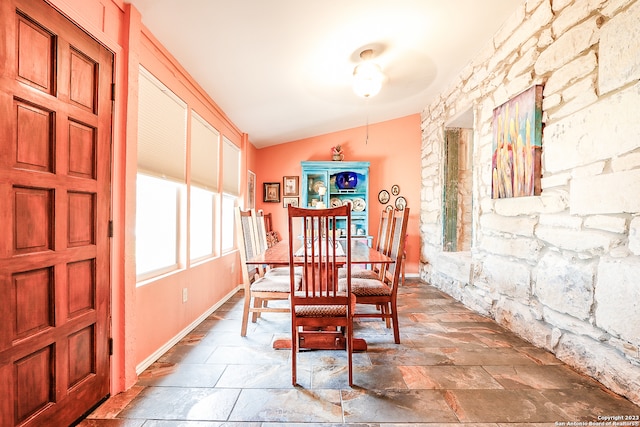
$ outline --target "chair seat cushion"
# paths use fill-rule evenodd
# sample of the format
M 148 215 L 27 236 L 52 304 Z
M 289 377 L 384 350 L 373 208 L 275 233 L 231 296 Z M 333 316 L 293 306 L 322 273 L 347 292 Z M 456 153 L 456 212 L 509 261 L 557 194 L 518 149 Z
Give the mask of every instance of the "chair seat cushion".
M 352 294 L 359 296 L 390 296 L 392 293 L 391 288 L 381 281 L 374 279 L 364 279 L 351 277 L 351 286 Z M 338 289 L 342 290 L 346 289 L 346 279 L 339 279 L 338 285 Z
M 259 292 L 290 292 L 289 276 L 283 276 L 277 276 L 269 277 L 265 276 L 258 279 L 251 284 L 251 290 Z M 297 276 L 295 277 L 296 283 L 295 289 L 300 289 L 302 281 L 301 277 Z
M 295 311 L 297 316 L 302 317 L 342 317 L 346 316 L 347 311 L 347 307 L 344 305 L 307 305 L 303 306 L 296 306 Z
M 374 279 L 379 279 L 379 274 L 369 269 L 356 268 L 352 268 L 351 273 L 352 278 Z M 338 278 L 341 279 L 346 277 L 346 268 L 343 267 L 338 270 Z
M 289 276 L 290 272 L 290 267 L 272 267 L 265 272 L 265 276 Z M 302 275 L 303 272 L 302 267 L 294 267 L 294 274 L 297 275 Z

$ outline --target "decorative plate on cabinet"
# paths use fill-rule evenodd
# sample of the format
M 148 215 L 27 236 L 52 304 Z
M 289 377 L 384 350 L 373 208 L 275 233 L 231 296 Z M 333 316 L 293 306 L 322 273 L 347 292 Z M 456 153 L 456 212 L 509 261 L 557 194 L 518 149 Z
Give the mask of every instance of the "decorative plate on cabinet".
M 351 199 L 345 198 L 343 199 L 342 200 L 342 205 L 350 204 L 351 208 L 352 211 L 353 209 L 353 201 Z
M 378 195 L 378 199 L 381 204 L 385 204 L 389 201 L 390 197 L 389 192 L 386 190 L 381 190 Z
M 319 193 L 319 190 L 320 188 L 325 186 L 323 181 L 319 180 L 318 180 L 313 183 L 313 190 L 315 193 Z
M 330 200 L 330 207 L 338 207 L 342 206 L 343 202 L 339 198 L 335 197 L 332 197 Z
M 366 208 L 366 203 L 364 199 L 360 198 L 354 198 L 353 201 L 352 205 L 352 209 L 357 212 L 361 212 L 365 210 Z

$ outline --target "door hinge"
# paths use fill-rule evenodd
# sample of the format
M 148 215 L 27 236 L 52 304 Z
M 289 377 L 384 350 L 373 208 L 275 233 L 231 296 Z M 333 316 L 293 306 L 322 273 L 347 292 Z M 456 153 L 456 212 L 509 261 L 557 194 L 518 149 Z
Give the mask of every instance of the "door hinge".
M 115 83 L 112 83 L 111 86 L 111 101 L 115 101 L 116 86 Z
M 109 338 L 108 342 L 108 346 L 109 354 L 111 357 L 113 354 L 113 338 Z
M 111 220 L 109 220 L 108 227 L 108 237 L 113 237 L 113 221 Z

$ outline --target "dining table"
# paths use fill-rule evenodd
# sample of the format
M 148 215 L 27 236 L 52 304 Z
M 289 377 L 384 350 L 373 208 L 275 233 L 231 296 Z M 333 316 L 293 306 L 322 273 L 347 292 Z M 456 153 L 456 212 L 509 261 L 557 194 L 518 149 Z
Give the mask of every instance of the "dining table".
M 346 345 L 346 340 L 342 332 L 331 328 L 323 328 L 319 330 L 305 330 L 300 333 L 301 340 L 299 348 L 310 349 L 344 349 Z M 366 239 L 352 238 L 351 243 L 351 265 L 387 264 L 395 262 L 392 258 L 369 246 Z M 252 265 L 264 265 L 276 267 L 289 266 L 289 240 L 281 240 L 261 253 L 247 260 L 246 263 Z M 272 348 L 281 349 L 291 348 L 291 338 L 275 339 Z M 366 351 L 367 347 L 366 340 L 354 337 L 353 342 L 354 351 Z M 298 239 L 294 244 L 294 250 L 302 244 L 302 239 Z M 343 244 L 347 240 L 338 238 L 337 241 Z M 345 263 L 347 258 L 342 256 Z

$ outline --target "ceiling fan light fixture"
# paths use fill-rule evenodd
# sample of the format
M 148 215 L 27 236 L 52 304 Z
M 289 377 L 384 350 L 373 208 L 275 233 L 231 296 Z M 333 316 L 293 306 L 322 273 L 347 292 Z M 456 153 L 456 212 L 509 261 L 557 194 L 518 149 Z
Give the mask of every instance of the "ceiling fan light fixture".
M 354 79 L 353 88 L 354 92 L 359 96 L 367 98 L 370 97 L 375 96 L 380 90 L 385 77 L 380 66 L 370 60 L 373 54 L 373 52 L 370 48 L 360 53 L 360 56 L 363 60 L 363 62 L 355 67 L 353 74 Z

